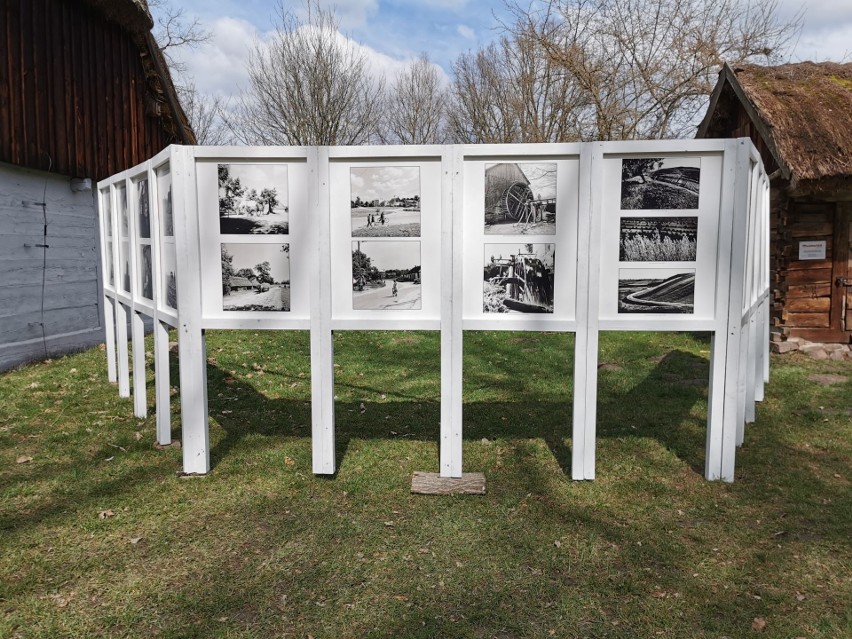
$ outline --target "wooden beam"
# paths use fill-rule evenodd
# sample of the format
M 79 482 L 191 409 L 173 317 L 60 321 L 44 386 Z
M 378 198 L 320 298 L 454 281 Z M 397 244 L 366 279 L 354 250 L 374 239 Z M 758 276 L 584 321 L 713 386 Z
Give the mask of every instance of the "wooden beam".
M 485 477 L 483 473 L 463 473 L 461 477 L 456 478 L 450 477 L 442 477 L 439 473 L 421 472 L 414 472 L 411 484 L 411 494 L 436 495 L 464 494 L 475 495 L 484 495 L 486 491 L 485 486 Z

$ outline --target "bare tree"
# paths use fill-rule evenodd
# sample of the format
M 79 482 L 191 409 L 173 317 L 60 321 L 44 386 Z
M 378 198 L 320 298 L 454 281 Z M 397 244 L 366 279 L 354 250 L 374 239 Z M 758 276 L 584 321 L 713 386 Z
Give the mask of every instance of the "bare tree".
M 212 34 L 203 28 L 198 18 L 188 19 L 184 7 L 176 7 L 168 0 L 146 0 L 154 21 L 154 37 L 168 63 L 171 70 L 180 76 L 186 76 L 186 65 L 175 55 L 179 50 L 187 48 L 195 48 L 209 41 Z
M 387 92 L 383 130 L 378 133 L 383 143 L 416 144 L 438 144 L 444 141 L 444 122 L 446 107 L 446 92 L 442 84 L 441 75 L 426 53 L 422 53 L 419 57 L 409 63 L 407 67 L 395 80 Z
M 176 87 L 184 111 L 190 122 L 198 144 L 203 145 L 222 145 L 229 144 L 232 139 L 231 133 L 225 123 L 224 118 L 227 108 L 227 101 L 219 96 L 211 96 L 197 90 L 193 81 L 185 85 L 180 85 Z
M 353 145 L 369 143 L 374 140 L 381 110 L 383 82 L 371 76 L 366 55 L 357 45 L 339 33 L 337 20 L 332 12 L 320 8 L 316 0 L 306 2 L 306 16 L 303 20 L 279 4 L 279 22 L 269 43 L 256 42 L 247 67 L 250 86 L 241 96 L 233 117 L 229 118 L 229 126 L 236 137 L 243 142 L 251 144 L 322 145 Z
M 550 61 L 560 69 L 566 79 L 586 96 L 576 114 L 583 127 L 578 137 L 612 139 L 675 137 L 689 134 L 695 125 L 696 117 L 705 105 L 722 62 L 775 62 L 781 59 L 800 29 L 801 13 L 789 22 L 780 21 L 775 0 L 544 0 L 534 5 L 511 4 L 516 23 L 505 27 L 512 36 L 533 34 Z
M 548 20 L 537 21 L 530 19 L 523 21 L 519 18 L 511 29 L 507 28 L 498 41 L 475 53 L 462 54 L 454 63 L 453 72 L 452 98 L 448 117 L 450 136 L 454 141 L 470 143 L 557 142 L 577 139 L 580 134 L 580 123 L 576 118 L 586 98 L 542 44 L 553 27 Z

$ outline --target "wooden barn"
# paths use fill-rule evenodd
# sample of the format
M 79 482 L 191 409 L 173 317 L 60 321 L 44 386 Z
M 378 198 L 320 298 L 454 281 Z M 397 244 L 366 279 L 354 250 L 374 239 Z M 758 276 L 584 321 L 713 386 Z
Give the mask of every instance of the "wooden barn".
M 774 301 L 772 308 L 773 340 L 800 337 L 813 342 L 848 343 L 852 340 L 852 255 L 850 244 L 852 217 L 852 64 L 802 62 L 772 67 L 748 65 L 724 66 L 710 100 L 707 113 L 698 130 L 698 138 L 750 137 L 758 148 L 771 179 L 772 198 L 771 215 L 771 264 Z
M 30 360 L 87 347 L 103 340 L 103 310 L 99 292 L 101 279 L 94 188 L 97 181 L 145 160 L 172 143 L 194 144 L 195 140 L 181 108 L 164 60 L 151 34 L 153 23 L 145 0 L 0 0 L 0 60 L 0 169 L 0 371 Z

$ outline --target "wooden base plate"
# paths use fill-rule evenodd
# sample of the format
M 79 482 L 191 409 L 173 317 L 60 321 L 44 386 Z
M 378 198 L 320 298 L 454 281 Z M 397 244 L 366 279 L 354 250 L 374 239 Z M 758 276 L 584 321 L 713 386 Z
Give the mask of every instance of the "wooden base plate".
M 411 493 L 429 495 L 441 495 L 462 494 L 485 495 L 485 477 L 483 473 L 463 473 L 461 478 L 440 477 L 439 473 L 421 472 L 414 472 L 411 484 Z

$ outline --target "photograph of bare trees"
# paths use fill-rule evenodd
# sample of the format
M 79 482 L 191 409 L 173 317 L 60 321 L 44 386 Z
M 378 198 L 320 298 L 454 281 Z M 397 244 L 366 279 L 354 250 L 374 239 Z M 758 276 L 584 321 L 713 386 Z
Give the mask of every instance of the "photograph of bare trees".
M 352 237 L 419 237 L 421 232 L 420 169 L 415 166 L 385 166 L 381 167 L 354 167 L 350 169 L 350 201 L 352 232 Z
M 538 234 L 552 235 L 556 234 L 556 184 L 557 164 L 551 163 L 509 163 L 487 164 L 485 168 L 484 195 L 484 212 L 485 234 L 505 235 Z
M 400 241 L 352 241 L 352 269 L 353 309 L 358 310 L 420 310 L 422 305 L 420 242 Z
M 700 170 L 700 158 L 643 158 L 622 160 L 621 196 L 621 210 L 650 209 L 660 210 L 671 209 L 697 209 L 699 204 Z
M 162 299 L 167 306 L 173 309 L 177 310 L 177 287 L 176 274 L 177 270 L 176 261 L 176 249 L 174 243 L 165 243 L 162 245 L 161 256 L 162 280 Z
M 288 168 L 286 164 L 218 164 L 218 190 L 220 225 L 220 234 L 289 234 Z
M 223 311 L 290 311 L 290 273 L 289 244 L 274 244 L 222 243 L 221 248 L 221 260 L 223 303 Z
M 553 313 L 554 303 L 554 276 L 555 244 L 549 243 L 538 244 L 485 244 L 485 253 L 483 287 L 483 313 Z
M 695 261 L 696 256 L 698 217 L 621 217 L 620 228 L 619 260 L 623 262 L 662 261 Z
M 148 179 L 142 179 L 137 182 L 137 202 L 139 238 L 149 239 L 151 236 L 150 213 Z
M 153 267 L 151 246 L 146 244 L 140 247 L 141 251 L 140 258 L 141 258 L 139 278 L 140 291 L 142 296 L 147 299 L 153 300 Z
M 618 306 L 618 313 L 677 313 L 690 314 L 694 312 L 695 270 L 655 269 L 621 269 L 619 273 Z
M 172 205 L 172 197 L 171 182 L 169 181 L 166 189 L 162 196 L 161 207 L 160 205 L 161 227 L 161 234 L 165 237 L 170 237 L 174 236 L 174 221 Z

